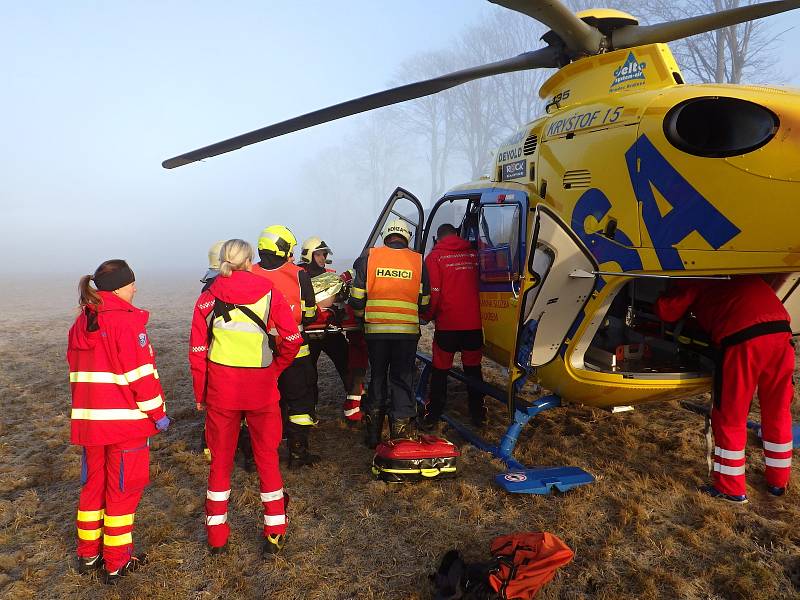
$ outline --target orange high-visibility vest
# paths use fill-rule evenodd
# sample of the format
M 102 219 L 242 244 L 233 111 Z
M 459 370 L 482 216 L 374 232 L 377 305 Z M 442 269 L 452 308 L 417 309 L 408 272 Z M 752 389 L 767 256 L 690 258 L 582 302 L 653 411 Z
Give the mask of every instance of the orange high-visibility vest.
M 253 265 L 251 272 L 257 275 L 270 280 L 275 288 L 283 295 L 290 307 L 294 319 L 300 331 L 303 331 L 302 321 L 304 306 L 301 293 L 299 274 L 303 269 L 295 264 L 288 262 L 275 269 L 265 270 L 259 265 Z M 298 358 L 309 354 L 308 344 L 304 342 L 297 354 Z
M 369 249 L 367 264 L 367 299 L 364 316 L 365 324 L 365 334 L 388 333 L 419 335 L 419 314 L 418 299 L 421 292 L 422 270 L 422 255 L 407 248 L 395 249 L 386 246 Z

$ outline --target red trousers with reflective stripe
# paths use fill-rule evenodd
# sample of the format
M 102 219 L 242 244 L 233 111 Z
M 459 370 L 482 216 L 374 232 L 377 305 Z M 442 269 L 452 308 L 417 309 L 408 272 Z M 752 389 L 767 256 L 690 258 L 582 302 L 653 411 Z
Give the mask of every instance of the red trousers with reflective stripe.
M 82 486 L 78 506 L 78 555 L 82 557 L 92 557 L 102 553 L 107 571 L 112 572 L 117 570 L 128 562 L 133 550 L 132 534 L 134 515 L 145 486 L 149 483 L 149 450 L 147 438 L 139 438 L 104 446 L 87 446 L 83 448 L 82 471 Z
M 725 349 L 722 370 L 721 394 L 712 411 L 711 419 L 715 442 L 713 479 L 715 487 L 723 493 L 743 496 L 746 492 L 744 469 L 747 434 L 747 419 L 754 393 L 757 387 L 761 412 L 762 440 L 765 450 L 765 473 L 768 486 L 786 487 L 789 479 L 792 444 L 792 425 L 790 407 L 793 396 L 794 351 L 789 342 L 789 333 L 776 333 L 755 338 Z
M 283 487 L 279 468 L 278 447 L 281 439 L 282 427 L 281 411 L 277 401 L 266 408 L 255 411 L 224 410 L 207 404 L 206 427 L 206 441 L 211 453 L 211 458 L 206 505 L 206 527 L 209 546 L 222 547 L 227 541 L 230 530 L 227 520 L 228 498 L 230 494 L 230 480 L 242 417 L 246 420 L 252 445 L 253 453 L 259 476 L 264 518 L 264 534 L 283 534 L 286 530 Z

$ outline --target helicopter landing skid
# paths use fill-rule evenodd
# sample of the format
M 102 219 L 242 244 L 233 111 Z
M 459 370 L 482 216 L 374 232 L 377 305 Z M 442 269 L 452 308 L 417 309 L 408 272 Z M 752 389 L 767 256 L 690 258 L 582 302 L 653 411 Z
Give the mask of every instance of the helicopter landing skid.
M 471 429 L 449 415 L 443 415 L 442 419 L 455 430 L 470 444 L 504 462 L 509 469 L 506 473 L 497 474 L 494 479 L 495 483 L 509 493 L 521 493 L 547 495 L 553 491 L 564 492 L 579 486 L 591 483 L 595 480 L 592 475 L 577 467 L 542 467 L 528 468 L 514 458 L 513 453 L 521 430 L 532 418 L 544 411 L 561 406 L 561 399 L 553 394 L 538 399 L 528 406 L 518 406 L 514 413 L 514 419 L 509 425 L 499 445 L 494 445 L 487 442 Z M 462 373 L 451 369 L 449 375 L 469 386 L 474 387 L 505 404 L 505 396 L 500 390 L 482 381 L 473 380 Z M 416 392 L 417 401 L 424 406 L 424 397 L 432 366 L 431 359 L 428 355 L 418 352 L 416 357 L 425 364 L 418 382 Z

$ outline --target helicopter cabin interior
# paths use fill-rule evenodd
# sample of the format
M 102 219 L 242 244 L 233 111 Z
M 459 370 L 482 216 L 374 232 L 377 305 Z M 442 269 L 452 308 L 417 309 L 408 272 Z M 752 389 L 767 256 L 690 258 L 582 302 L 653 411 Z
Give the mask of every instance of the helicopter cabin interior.
M 499 298 L 507 298 L 506 307 L 521 306 L 520 310 L 482 311 L 487 354 L 502 364 L 509 364 L 518 329 L 531 319 L 537 295 L 550 274 L 556 254 L 551 246 L 559 244 L 544 226 L 534 225 L 541 237 L 534 244 L 534 251 L 528 257 L 526 249 L 531 232 L 527 232 L 528 197 L 524 191 L 493 188 L 448 193 L 429 210 L 424 210 L 417 199 L 399 187 L 387 203 L 374 227 L 365 249 L 380 243 L 380 232 L 387 220 L 400 217 L 410 223 L 414 232 L 411 246 L 427 256 L 435 244 L 437 227 L 445 222 L 454 225 L 462 238 L 469 240 L 478 253 L 481 292 L 494 292 Z M 669 278 L 656 276 L 607 277 L 608 292 L 602 304 L 590 317 L 589 325 L 570 356 L 571 367 L 583 371 L 614 374 L 633 379 L 688 379 L 709 377 L 713 366 L 713 351 L 708 336 L 700 329 L 692 315 L 675 324 L 662 323 L 654 314 L 654 302 L 669 284 Z M 796 333 L 800 333 L 800 273 L 764 275 L 791 314 Z M 563 326 L 554 328 L 551 349 L 557 349 L 564 340 Z M 526 273 L 533 283 L 521 298 L 521 289 Z M 554 352 L 539 364 L 548 363 Z M 537 367 L 534 355 L 530 363 Z M 593 279 L 587 283 L 592 290 Z M 536 334 L 549 335 L 546 330 Z

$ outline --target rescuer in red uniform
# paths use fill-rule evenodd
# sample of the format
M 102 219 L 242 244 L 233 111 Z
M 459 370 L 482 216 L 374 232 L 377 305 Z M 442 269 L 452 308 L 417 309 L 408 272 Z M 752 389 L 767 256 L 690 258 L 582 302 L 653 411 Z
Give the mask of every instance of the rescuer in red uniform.
M 346 395 L 343 407 L 343 414 L 348 423 L 355 424 L 361 420 L 361 400 L 364 389 L 363 384 L 368 364 L 367 346 L 361 330 L 349 330 L 346 335 L 340 331 L 326 331 L 321 338 L 311 339 L 309 343 L 310 353 L 316 376 L 318 360 L 321 353 L 325 352 L 333 363 L 342 381 Z M 321 238 L 311 237 L 303 243 L 300 259 L 300 264 L 312 279 L 325 273 L 336 273 L 327 267 L 332 251 Z M 317 312 L 317 319 L 312 326 L 325 327 L 331 319 L 335 317 L 335 313 L 319 304 Z M 349 311 L 349 315 L 352 320 L 352 309 L 345 305 L 344 312 Z M 318 395 L 318 377 L 316 377 L 314 386 Z M 341 320 L 348 319 L 346 313 Z
M 758 388 L 762 420 L 762 435 L 768 491 L 775 496 L 784 495 L 790 474 L 792 446 L 792 426 L 790 406 L 793 395 L 794 352 L 791 344 L 790 317 L 770 286 L 758 276 L 743 276 L 725 280 L 679 281 L 669 292 L 658 299 L 655 305 L 656 316 L 667 322 L 676 322 L 691 310 L 702 328 L 709 333 L 719 353 L 715 375 L 711 420 L 715 443 L 714 451 L 713 484 L 701 488 L 704 493 L 735 503 L 746 503 L 745 468 L 746 422 L 754 392 Z
M 288 302 L 295 322 L 301 333 L 303 342 L 292 362 L 281 375 L 279 383 L 282 404 L 287 414 L 287 443 L 289 450 L 289 468 L 294 469 L 313 465 L 320 460 L 319 456 L 310 452 L 309 445 L 310 429 L 318 423 L 316 416 L 315 367 L 311 359 L 307 336 L 303 327 L 315 321 L 317 313 L 314 290 L 309 276 L 302 268 L 292 263 L 293 249 L 297 242 L 290 229 L 280 225 L 274 225 L 266 228 L 261 232 L 258 243 L 260 263 L 253 266 L 252 272 L 256 275 L 269 280 Z
M 478 380 L 482 380 L 481 366 L 483 338 L 480 309 L 478 263 L 477 252 L 468 241 L 460 238 L 454 225 L 444 223 L 437 228 L 437 242 L 425 261 L 430 280 L 431 290 L 430 306 L 424 317 L 427 321 L 435 321 L 435 331 L 432 349 L 432 367 L 429 401 L 424 423 L 426 428 L 433 428 L 443 413 L 446 403 L 448 370 L 452 367 L 455 352 L 461 352 L 464 374 Z M 469 387 L 468 400 L 471 422 L 477 427 L 482 427 L 486 420 L 486 410 L 483 394 Z
M 215 555 L 225 551 L 230 529 L 228 522 L 228 501 L 231 493 L 230 478 L 242 418 L 246 419 L 260 482 L 260 494 L 264 517 L 262 554 L 275 554 L 284 546 L 286 527 L 285 500 L 279 467 L 278 448 L 281 439 L 282 425 L 277 381 L 300 347 L 302 340 L 287 303 L 270 282 L 249 272 L 253 253 L 252 246 L 243 240 L 232 239 L 222 246 L 220 272 L 208 290 L 202 293 L 196 302 L 191 329 L 189 358 L 197 410 L 206 410 L 206 433 L 211 459 L 206 500 L 206 527 L 210 551 Z
M 136 291 L 134 274 L 124 260 L 110 260 L 101 264 L 92 276 L 86 275 L 80 279 L 80 313 L 69 332 L 67 355 L 72 396 L 71 425 L 71 443 L 82 446 L 81 479 L 82 486 L 77 513 L 79 571 L 82 575 L 99 568 L 103 562 L 105 583 L 112 584 L 128 572 L 137 570 L 145 561 L 145 554 L 133 555 L 132 533 L 135 511 L 144 489 L 149 482 L 149 437 L 167 429 L 170 423 L 164 409 L 163 393 L 158 378 L 153 349 L 145 328 L 149 314 L 131 304 Z

